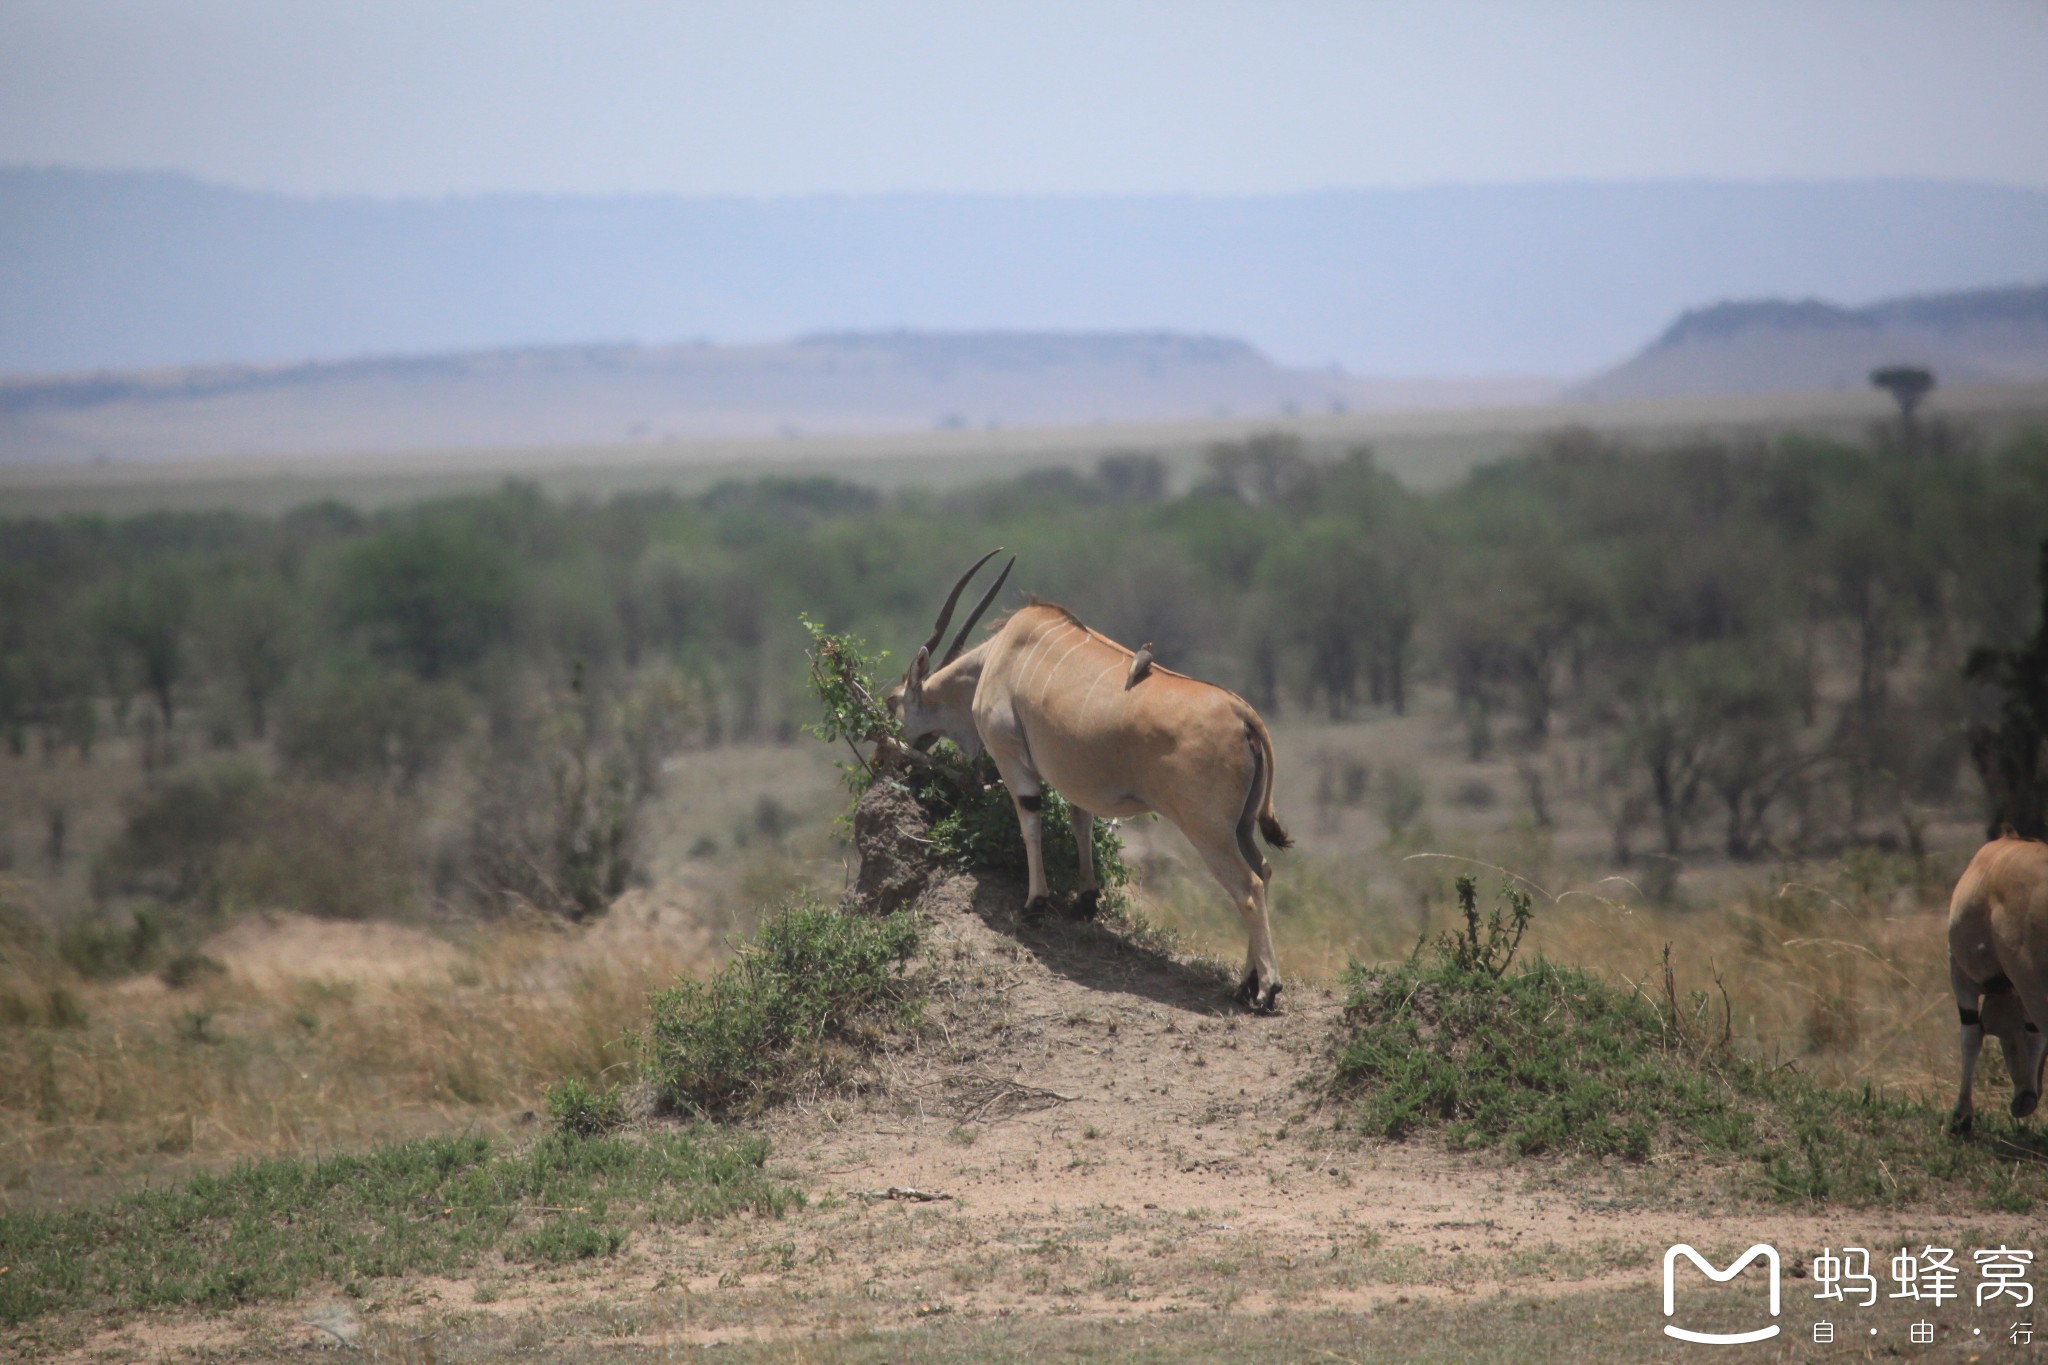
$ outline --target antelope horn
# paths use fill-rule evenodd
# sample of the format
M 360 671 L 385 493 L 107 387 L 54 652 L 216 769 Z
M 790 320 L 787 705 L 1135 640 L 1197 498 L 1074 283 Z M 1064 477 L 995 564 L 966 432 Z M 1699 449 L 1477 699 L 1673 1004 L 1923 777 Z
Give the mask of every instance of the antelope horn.
M 1016 561 L 1014 555 L 978 603 L 952 643 L 943 662 L 950 663 L 959 656 L 970 633 L 986 612 L 1002 588 Z
M 928 654 L 938 647 L 962 592 L 981 567 L 1002 550 L 998 547 L 982 557 L 959 579 L 946 600 L 930 637 L 923 647 Z

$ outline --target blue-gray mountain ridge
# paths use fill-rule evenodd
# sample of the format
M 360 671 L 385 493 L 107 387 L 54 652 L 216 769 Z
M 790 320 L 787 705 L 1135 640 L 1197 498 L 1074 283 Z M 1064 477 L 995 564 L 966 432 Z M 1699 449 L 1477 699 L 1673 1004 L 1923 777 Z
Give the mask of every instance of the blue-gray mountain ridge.
M 1586 375 L 1624 355 L 1681 310 L 1709 298 L 1828 297 L 1853 305 L 1885 297 L 2048 279 L 2048 191 L 1910 180 L 1819 183 L 1580 183 L 1373 190 L 1242 197 L 823 196 L 804 198 L 585 198 L 509 195 L 433 200 L 299 198 L 227 188 L 168 174 L 0 167 L 0 373 L 287 362 L 605 342 L 745 344 L 831 331 L 1168 332 L 1241 337 L 1283 365 L 1385 376 Z

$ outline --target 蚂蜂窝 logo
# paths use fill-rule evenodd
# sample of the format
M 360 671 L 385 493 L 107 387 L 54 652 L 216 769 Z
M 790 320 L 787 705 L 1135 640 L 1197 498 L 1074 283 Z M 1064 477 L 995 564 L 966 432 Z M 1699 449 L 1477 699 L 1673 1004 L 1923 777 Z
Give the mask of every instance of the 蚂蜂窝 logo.
M 1681 1255 L 1688 1259 L 1713 1282 L 1724 1283 L 1731 1280 L 1758 1258 L 1765 1260 L 1769 1269 L 1769 1313 L 1774 1319 L 1780 1314 L 1780 1260 L 1775 1248 L 1766 1244 L 1755 1244 L 1728 1265 L 1725 1270 L 1717 1270 L 1690 1244 L 1677 1244 L 1668 1248 L 1663 1259 L 1663 1295 L 1665 1316 L 1672 1317 L 1676 1310 L 1674 1272 L 1676 1262 Z M 1775 1323 L 1750 1331 L 1735 1333 L 1711 1333 L 1694 1331 L 1668 1323 L 1663 1328 L 1665 1334 L 1676 1339 L 1702 1344 L 1729 1345 L 1762 1341 L 1778 1335 L 1780 1327 Z

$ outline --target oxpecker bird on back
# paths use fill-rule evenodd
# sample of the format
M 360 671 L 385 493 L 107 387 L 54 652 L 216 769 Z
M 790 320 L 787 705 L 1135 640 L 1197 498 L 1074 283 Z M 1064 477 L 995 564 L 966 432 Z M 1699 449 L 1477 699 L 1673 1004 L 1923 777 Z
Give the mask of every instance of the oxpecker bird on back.
M 1151 642 L 1142 645 L 1131 659 L 1124 685 L 1126 690 L 1135 687 L 1149 675 L 1152 666 L 1153 658 Z

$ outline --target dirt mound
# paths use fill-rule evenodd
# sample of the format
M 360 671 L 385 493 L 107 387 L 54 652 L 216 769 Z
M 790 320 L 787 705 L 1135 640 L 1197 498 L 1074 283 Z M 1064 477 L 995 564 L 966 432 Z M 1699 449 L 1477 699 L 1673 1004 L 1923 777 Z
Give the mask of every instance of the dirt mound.
M 924 893 L 939 867 L 932 854 L 929 838 L 931 818 L 901 781 L 886 775 L 870 786 L 857 803 L 853 819 L 853 843 L 860 864 L 851 900 L 864 909 L 887 915 L 912 904 Z
M 961 1236 L 917 1237 L 863 1255 L 861 1273 L 884 1279 L 952 1278 L 949 1304 L 1007 1311 L 1020 1297 L 1000 1274 L 970 1285 L 949 1268 L 961 1246 L 993 1247 L 1074 1237 L 1085 1223 L 1101 1257 L 1140 1256 L 1163 1235 L 1206 1256 L 1251 1224 L 1262 1247 L 1331 1235 L 1361 1200 L 1354 1173 L 1290 1136 L 1316 1103 L 1300 1081 L 1313 1070 L 1340 1008 L 1328 991 L 1302 990 L 1279 1017 L 1250 1015 L 1235 1002 L 1227 965 L 1179 954 L 1127 920 L 1024 919 L 1025 887 L 1005 877 L 961 872 L 933 860 L 925 813 L 902 791 L 877 783 L 855 811 L 855 840 L 863 861 L 854 898 L 875 909 L 910 904 L 929 920 L 933 977 L 927 1030 L 881 1057 L 878 1083 L 854 1098 L 773 1115 L 778 1152 L 797 1158 L 816 1182 L 859 1200 L 895 1188 L 945 1195 L 913 1216 L 948 1220 Z M 1453 1205 L 1434 1183 L 1390 1198 L 1394 1208 L 1425 1198 L 1431 1209 L 1482 1216 L 1480 1190 Z M 1217 1276 L 1197 1276 L 1179 1301 L 1214 1294 Z M 1131 1311 L 1126 1293 L 1092 1295 L 1118 1304 Z M 1392 1193 L 1382 1188 L 1370 1197 L 1385 1209 Z

